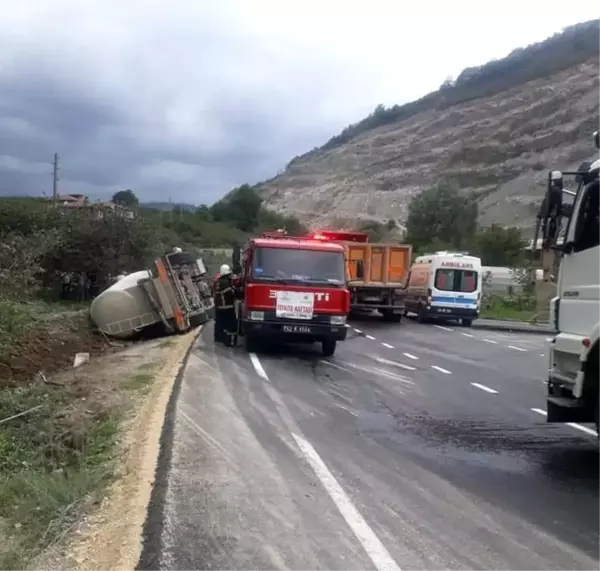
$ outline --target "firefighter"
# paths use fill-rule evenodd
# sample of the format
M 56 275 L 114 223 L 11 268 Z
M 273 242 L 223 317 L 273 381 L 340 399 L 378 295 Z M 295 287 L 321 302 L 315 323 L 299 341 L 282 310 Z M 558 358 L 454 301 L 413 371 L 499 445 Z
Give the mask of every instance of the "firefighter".
M 239 295 L 236 286 L 234 285 L 232 271 L 228 265 L 225 264 L 221 266 L 218 278 L 215 280 L 213 293 L 214 297 L 215 309 L 214 339 L 215 343 L 222 342 L 227 346 L 233 346 L 237 333 L 238 326 L 235 302 Z

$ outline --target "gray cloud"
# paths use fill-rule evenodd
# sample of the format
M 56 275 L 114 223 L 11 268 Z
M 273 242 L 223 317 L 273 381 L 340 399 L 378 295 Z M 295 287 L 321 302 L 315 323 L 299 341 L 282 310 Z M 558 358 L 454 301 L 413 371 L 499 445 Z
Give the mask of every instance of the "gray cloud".
M 51 162 L 54 151 L 61 155 L 61 189 L 107 196 L 120 188 L 132 188 L 145 200 L 171 199 L 208 204 L 238 184 L 270 178 L 294 156 L 322 143 L 342 127 L 368 113 L 378 103 L 392 104 L 408 100 L 437 87 L 448 74 L 508 53 L 513 47 L 541 39 L 564 25 L 586 19 L 596 6 L 592 1 L 575 14 L 572 7 L 552 11 L 544 21 L 537 5 L 535 35 L 522 1 L 518 10 L 525 24 L 520 28 L 510 18 L 511 9 L 505 6 L 506 22 L 512 22 L 509 37 L 498 20 L 492 30 L 472 6 L 437 8 L 439 17 L 433 21 L 426 5 L 408 8 L 395 0 L 374 0 L 362 8 L 337 1 L 222 0 L 214 3 L 173 0 L 167 4 L 133 0 L 120 5 L 114 0 L 29 0 L 22 6 L 0 0 L 0 194 L 51 193 Z M 422 50 L 421 21 L 428 20 L 428 34 L 436 36 L 445 50 Z M 480 31 L 472 20 L 478 18 L 485 24 Z M 461 20 L 460 9 L 469 15 Z

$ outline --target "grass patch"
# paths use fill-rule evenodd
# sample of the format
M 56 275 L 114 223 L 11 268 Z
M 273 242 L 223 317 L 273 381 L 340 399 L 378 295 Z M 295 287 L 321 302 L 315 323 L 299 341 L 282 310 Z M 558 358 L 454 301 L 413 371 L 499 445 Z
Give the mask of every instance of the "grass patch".
M 6 300 L 0 299 L 0 356 L 10 346 L 14 339 L 23 333 L 27 327 L 33 323 L 35 314 L 29 306 L 13 302 Z
M 0 569 L 21 569 L 44 549 L 61 538 L 76 519 L 84 504 L 95 501 L 111 477 L 121 415 L 114 411 L 105 411 L 87 415 L 77 412 L 73 397 L 62 387 L 49 387 L 43 383 L 32 385 L 26 388 L 0 392 L 0 491 Z M 35 410 L 8 421 L 3 420 L 38 406 Z
M 513 320 L 518 321 L 531 322 L 538 312 L 536 309 L 536 303 L 535 299 L 529 296 L 490 296 L 484 298 L 480 314 L 480 318 Z
M 139 373 L 130 377 L 124 382 L 123 387 L 127 390 L 133 390 L 135 391 L 145 389 L 150 385 L 154 378 L 154 375 L 147 373 Z

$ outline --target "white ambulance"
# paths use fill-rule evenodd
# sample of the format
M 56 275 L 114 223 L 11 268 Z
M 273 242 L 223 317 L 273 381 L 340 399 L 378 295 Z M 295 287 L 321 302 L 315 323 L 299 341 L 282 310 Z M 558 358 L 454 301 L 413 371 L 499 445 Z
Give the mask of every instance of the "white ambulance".
M 406 284 L 406 312 L 416 313 L 419 323 L 431 320 L 460 320 L 464 326 L 471 326 L 473 320 L 479 317 L 482 287 L 482 267 L 480 258 L 463 253 L 447 252 L 443 251 L 417 257 L 410 270 Z

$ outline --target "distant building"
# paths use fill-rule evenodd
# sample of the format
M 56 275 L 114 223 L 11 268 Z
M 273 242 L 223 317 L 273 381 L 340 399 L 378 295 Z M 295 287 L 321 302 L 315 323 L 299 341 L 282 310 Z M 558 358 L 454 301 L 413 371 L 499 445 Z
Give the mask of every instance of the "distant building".
M 102 201 L 91 202 L 87 196 L 82 194 L 59 194 L 57 198 L 57 205 L 63 208 L 72 209 L 86 209 L 93 213 L 97 218 L 101 219 L 105 217 L 108 212 L 122 218 L 131 219 L 135 219 L 135 212 L 111 201 L 101 202 Z

